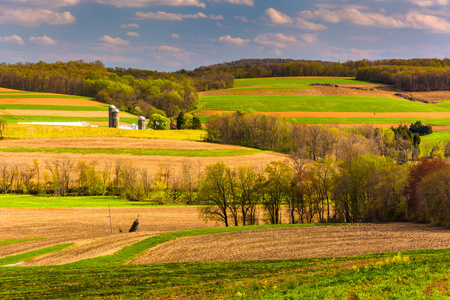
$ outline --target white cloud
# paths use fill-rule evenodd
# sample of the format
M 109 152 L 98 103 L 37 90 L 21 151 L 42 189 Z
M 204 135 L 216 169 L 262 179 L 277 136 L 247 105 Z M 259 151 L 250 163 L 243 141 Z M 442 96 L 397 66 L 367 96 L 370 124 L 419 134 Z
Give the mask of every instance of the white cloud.
M 80 3 L 80 0 L 14 0 L 14 5 L 18 5 L 22 6 L 22 7 L 26 5 L 30 6 L 34 6 L 42 8 L 56 8 L 76 5 Z M 3 3 L 10 4 L 11 1 L 1 0 L 0 1 L 0 3 Z
M 139 37 L 139 33 L 135 32 L 127 32 L 127 36 L 134 37 Z
M 101 4 L 105 4 L 110 5 L 121 8 L 122 7 L 138 7 L 163 6 L 194 6 L 204 8 L 207 6 L 198 0 L 86 0 L 93 2 Z
M 265 14 L 268 16 L 272 23 L 279 25 L 280 24 L 288 24 L 293 23 L 293 21 L 289 16 L 278 11 L 272 8 L 270 8 L 265 10 Z
M 248 39 L 243 39 L 238 37 L 236 38 L 231 37 L 230 35 L 226 35 L 219 38 L 219 41 L 222 42 L 228 43 L 240 46 L 243 46 L 249 43 L 251 41 Z
M 450 23 L 447 19 L 430 14 L 426 14 L 416 11 L 409 12 L 405 15 L 400 14 L 396 14 L 388 16 L 378 13 L 362 12 L 356 8 L 351 7 L 333 11 L 326 9 L 321 9 L 314 11 L 304 11 L 300 13 L 300 16 L 306 19 L 317 19 L 331 23 L 342 23 L 347 22 L 359 26 L 365 26 L 385 28 L 406 28 L 424 30 L 437 33 L 450 33 Z
M 317 42 L 318 40 L 317 35 L 313 34 L 304 34 L 300 35 L 304 42 L 305 41 L 307 43 L 312 44 Z
M 122 23 L 121 28 L 125 29 L 123 28 L 139 28 L 140 26 L 138 24 L 134 23 L 132 24 L 123 24 Z
M 440 6 L 450 5 L 450 1 L 448 0 L 410 0 L 410 2 L 421 7 Z
M 170 36 L 175 39 L 180 39 L 181 38 L 179 34 L 175 34 L 175 33 Z
M 56 44 L 56 41 L 53 39 L 45 35 L 44 36 L 36 37 L 31 37 L 29 38 L 30 42 L 31 42 L 38 45 L 45 46 L 51 46 Z
M 301 18 L 296 18 L 295 23 L 296 21 L 296 26 L 301 29 L 315 31 L 325 30 L 329 28 L 328 27 L 322 24 L 318 24 L 308 21 L 305 20 Z
M 125 46 L 130 44 L 130 42 L 122 39 L 120 38 L 112 38 L 112 37 L 108 35 L 105 35 L 97 39 L 105 43 L 117 46 Z
M 199 12 L 195 14 L 189 14 L 173 13 L 169 13 L 161 11 L 156 11 L 158 12 L 150 12 L 146 13 L 142 12 L 137 12 L 136 15 L 137 17 L 145 19 L 157 20 L 168 21 L 182 21 L 185 19 L 208 19 L 208 15 L 207 17 L 204 13 Z
M 0 23 L 7 24 L 16 24 L 26 26 L 38 26 L 45 23 L 52 25 L 58 25 L 69 24 L 75 22 L 75 17 L 69 12 L 57 12 L 46 9 L 13 9 L 0 6 Z
M 248 18 L 245 16 L 236 16 L 233 18 L 241 21 L 243 21 L 241 22 L 247 23 L 249 22 Z
M 265 34 L 261 34 L 257 36 L 253 39 L 254 42 L 259 44 L 271 46 L 279 48 L 283 48 L 287 47 L 287 43 L 293 43 L 298 41 L 292 36 L 287 36 L 281 33 L 274 34 L 272 33 L 267 33 Z
M 157 47 L 157 50 L 162 51 L 160 52 L 165 52 L 178 53 L 182 51 L 182 49 L 175 47 L 162 45 L 162 46 Z
M 23 45 L 24 43 L 23 39 L 20 36 L 16 35 L 12 35 L 8 36 L 5 36 L 1 37 L 0 35 L 0 42 L 10 43 L 14 43 Z
M 246 5 L 252 7 L 254 6 L 254 1 L 256 0 L 213 0 L 212 2 L 218 3 L 222 2 L 227 3 L 241 5 Z
M 220 15 L 209 15 L 209 18 L 212 20 L 223 20 L 225 19 L 222 15 L 218 14 Z

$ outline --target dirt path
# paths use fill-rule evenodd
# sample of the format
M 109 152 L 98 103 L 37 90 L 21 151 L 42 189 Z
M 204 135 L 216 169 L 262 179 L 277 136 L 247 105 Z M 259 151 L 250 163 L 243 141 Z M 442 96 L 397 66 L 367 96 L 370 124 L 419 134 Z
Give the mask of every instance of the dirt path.
M 450 248 L 450 230 L 421 224 L 405 223 L 394 223 L 392 224 L 369 224 L 346 226 L 327 226 L 287 228 L 248 231 L 191 237 L 187 237 L 168 242 L 151 249 L 131 263 L 136 264 L 176 262 L 225 261 L 250 260 L 293 259 L 319 257 L 329 257 L 348 256 L 375 253 L 424 249 Z

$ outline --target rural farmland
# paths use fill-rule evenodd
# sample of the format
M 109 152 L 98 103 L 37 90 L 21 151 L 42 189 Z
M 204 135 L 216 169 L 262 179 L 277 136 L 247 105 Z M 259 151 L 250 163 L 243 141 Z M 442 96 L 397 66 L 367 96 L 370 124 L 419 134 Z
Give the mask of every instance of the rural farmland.
M 185 176 L 186 167 L 196 171 L 196 176 L 203 177 L 211 165 L 222 163 L 232 170 L 249 167 L 263 174 L 271 162 L 294 166 L 289 154 L 225 144 L 204 142 L 206 130 L 148 131 L 119 130 L 105 127 L 107 121 L 107 106 L 90 98 L 2 89 L 0 96 L 1 115 L 7 121 L 0 147 L 0 177 L 3 183 L 9 166 L 26 167 L 38 166 L 37 185 L 28 185 L 43 195 L 12 195 L 13 188 L 0 197 L 0 287 L 4 299 L 27 298 L 131 298 L 170 298 L 193 299 L 227 298 L 238 299 L 271 298 L 370 298 L 397 295 L 401 298 L 448 296 L 448 271 L 450 264 L 450 237 L 446 228 L 407 222 L 369 223 L 326 223 L 323 214 L 310 217 L 323 223 L 289 224 L 291 216 L 288 201 L 281 204 L 277 224 L 270 224 L 265 204 L 257 204 L 253 213 L 257 217 L 253 225 L 224 227 L 221 220 L 208 220 L 201 212 L 203 205 L 158 199 L 171 181 L 167 180 Z M 193 112 L 205 120 L 216 112 L 246 110 L 278 115 L 292 123 L 340 126 L 344 137 L 345 128 L 369 124 L 389 126 L 421 120 L 441 131 L 422 138 L 429 143 L 445 143 L 449 138 L 446 126 L 450 112 L 445 93 L 420 94 L 421 98 L 429 97 L 442 104 L 425 104 L 399 98 L 387 87 L 348 78 L 321 78 L 244 79 L 236 81 L 235 88 L 201 92 L 199 108 Z M 121 166 L 142 176 L 148 171 L 154 181 L 152 200 L 132 201 L 110 195 L 54 197 L 51 192 L 55 184 L 56 163 L 70 162 L 73 169 L 72 188 L 81 187 L 83 170 L 114 173 Z M 16 122 L 86 120 L 101 127 L 85 128 L 27 125 Z M 378 159 L 381 168 L 394 167 L 393 161 Z M 321 203 L 309 203 L 307 211 L 314 206 L 324 214 L 323 198 Z M 139 231 L 128 232 L 134 220 L 139 220 Z M 304 161 L 312 170 L 321 164 L 309 159 Z M 137 116 L 124 114 L 124 121 L 136 122 Z M 109 183 L 113 186 L 115 175 L 111 175 Z M 310 85 L 314 83 L 337 86 Z

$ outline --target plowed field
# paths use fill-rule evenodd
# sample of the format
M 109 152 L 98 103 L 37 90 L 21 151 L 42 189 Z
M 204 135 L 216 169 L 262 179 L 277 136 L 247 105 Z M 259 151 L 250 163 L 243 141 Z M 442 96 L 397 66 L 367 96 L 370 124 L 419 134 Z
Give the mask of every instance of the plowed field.
M 250 260 L 293 259 L 319 257 L 334 257 L 409 250 L 450 248 L 450 230 L 420 224 L 404 223 L 406 224 L 396 223 L 394 224 L 372 224 L 310 227 L 283 228 L 247 231 L 190 237 L 186 237 L 165 243 L 148 250 L 146 254 L 132 262 L 136 264 L 176 262 L 223 261 Z

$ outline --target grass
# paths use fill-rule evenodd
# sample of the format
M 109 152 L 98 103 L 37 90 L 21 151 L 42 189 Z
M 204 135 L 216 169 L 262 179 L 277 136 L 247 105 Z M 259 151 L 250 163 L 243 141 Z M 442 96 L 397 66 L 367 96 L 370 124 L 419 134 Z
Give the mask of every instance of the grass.
M 408 125 L 417 121 L 417 118 L 348 118 L 316 117 L 300 117 L 296 118 L 284 118 L 289 122 L 299 124 L 408 124 Z M 420 119 L 421 122 L 427 124 L 436 126 L 441 125 L 450 125 L 450 119 Z
M 33 238 L 35 239 L 22 239 L 6 240 L 0 241 L 0 246 L 5 245 L 24 242 L 30 241 L 39 240 L 38 238 Z
M 264 153 L 264 151 L 256 149 L 210 149 L 212 150 L 204 149 L 199 150 L 183 149 L 94 149 L 72 148 L 0 148 L 0 152 L 7 152 L 14 153 L 18 152 L 47 153 L 62 153 L 85 154 L 90 154 L 129 155 L 154 156 L 188 157 L 225 157 L 249 155 L 260 153 Z
M 75 117 L 53 116 L 29 116 L 20 115 L 16 116 L 10 116 L 9 120 L 6 120 L 5 116 L 1 116 L 0 118 L 5 119 L 7 123 L 30 122 L 79 122 L 83 121 L 90 122 L 108 122 L 108 117 Z M 138 123 L 138 117 L 135 118 L 120 118 L 120 122 L 131 123 Z
M 75 106 L 53 105 L 42 105 L 20 104 L 0 104 L 0 108 L 4 109 L 27 110 L 46 110 L 69 111 L 108 111 L 108 106 Z
M 421 136 L 421 140 L 422 142 L 427 141 L 434 145 L 437 143 L 441 143 L 445 144 L 450 141 L 450 132 L 434 132 L 430 135 Z
M 281 83 L 277 84 L 273 84 L 261 86 L 246 86 L 232 88 L 235 90 L 250 89 L 297 89 L 313 89 L 313 87 L 305 85 L 299 84 L 284 84 Z
M 450 267 L 450 249 L 441 250 L 409 251 L 401 254 L 394 253 L 376 254 L 350 257 L 288 260 L 158 264 L 144 265 L 128 265 L 108 264 L 100 266 L 80 266 L 70 265 L 50 267 L 19 267 L 3 268 L 0 274 L 0 289 L 2 293 L 2 299 L 63 299 L 84 298 L 107 299 L 159 299 L 163 298 L 202 299 L 441 299 L 448 298 L 450 277 L 448 271 Z
M 54 253 L 63 250 L 63 249 L 68 247 L 74 245 L 73 243 L 67 243 L 69 244 L 64 244 L 53 246 L 48 247 L 32 251 L 16 255 L 4 257 L 5 258 L 0 258 L 0 266 L 2 266 L 10 264 L 15 264 L 24 261 L 30 260 L 33 258 L 44 255 L 45 254 Z
M 2 194 L 0 197 L 0 208 L 71 208 L 106 207 L 145 207 L 154 206 L 154 204 L 149 202 L 139 202 L 120 199 L 114 196 L 105 196 L 65 197 L 51 197 L 27 195 L 8 195 Z
M 16 95 L 6 95 L 0 94 L 0 99 L 3 98 L 62 98 L 67 99 L 65 98 L 74 99 L 80 99 L 93 100 L 93 98 L 88 97 L 71 95 L 55 94 L 47 94 L 39 93 L 35 92 L 37 93 L 20 93 Z
M 85 127 L 63 126 L 24 125 L 20 124 L 7 124 L 4 135 L 7 138 L 17 139 L 24 138 L 40 138 L 63 137 L 87 137 L 91 136 L 110 137 L 126 137 L 145 138 L 168 139 L 182 140 L 201 141 L 204 139 L 205 131 L 201 130 L 148 130 L 144 131 L 130 130 L 120 130 L 113 128 L 109 128 L 99 127 L 95 128 Z
M 285 112 L 291 111 L 326 112 L 446 112 L 450 111 L 450 103 L 445 103 L 438 105 L 430 105 L 411 101 L 403 99 L 398 99 L 374 97 L 326 96 L 235 96 L 206 96 L 201 98 L 201 110 L 211 110 L 234 111 L 239 110 L 243 111 L 252 110 L 263 112 L 272 112 L 276 111 Z
M 323 84 L 367 84 L 371 82 L 355 80 L 354 78 L 340 77 L 278 77 L 280 78 L 272 77 L 269 78 L 243 79 L 239 79 L 235 80 L 234 85 L 235 87 L 248 86 L 259 86 L 279 84 L 312 84 L 316 83 Z

